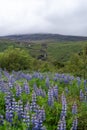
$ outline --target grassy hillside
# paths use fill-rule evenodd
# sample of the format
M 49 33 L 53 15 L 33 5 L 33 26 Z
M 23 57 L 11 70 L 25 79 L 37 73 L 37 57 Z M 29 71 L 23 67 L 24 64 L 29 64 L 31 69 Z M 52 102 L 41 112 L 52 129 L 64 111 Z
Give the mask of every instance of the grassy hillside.
M 46 55 L 46 60 L 52 61 L 57 60 L 61 62 L 64 62 L 68 60 L 70 56 L 74 53 L 80 53 L 83 49 L 86 44 L 87 46 L 87 42 L 86 41 L 82 42 L 61 42 L 43 43 L 37 42 L 39 43 L 27 42 L 28 43 L 22 42 L 8 41 L 4 40 L 0 40 L 0 51 L 3 51 L 4 50 L 9 46 L 13 45 L 15 47 L 27 48 L 28 49 L 30 54 L 34 57 L 37 58 L 46 54 L 47 56 Z
M 87 46 L 87 42 L 69 42 L 67 43 L 57 43 L 53 44 L 55 43 L 48 44 L 47 53 L 48 51 L 48 57 L 49 59 L 53 59 L 61 61 L 67 61 L 72 54 L 75 53 L 80 53 L 83 49 L 86 44 Z
M 4 51 L 6 49 L 10 46 L 18 47 L 19 45 L 13 41 L 5 40 L 0 40 L 0 52 Z
M 44 53 L 45 54 L 46 52 L 47 56 L 47 59 L 51 61 L 57 60 L 61 62 L 64 62 L 68 60 L 72 54 L 77 53 L 83 52 L 82 51 L 85 45 L 87 45 L 87 42 L 66 42 L 68 43 L 62 42 L 63 43 L 59 42 L 61 43 L 44 43 L 46 44 L 46 48 L 43 47 L 42 44 L 38 43 L 40 44 L 32 44 L 31 47 L 27 47 L 29 50 L 32 56 L 33 55 L 35 57 L 37 57 L 42 54 Z M 45 52 L 42 52 L 43 50 Z M 42 51 L 40 51 L 41 49 Z

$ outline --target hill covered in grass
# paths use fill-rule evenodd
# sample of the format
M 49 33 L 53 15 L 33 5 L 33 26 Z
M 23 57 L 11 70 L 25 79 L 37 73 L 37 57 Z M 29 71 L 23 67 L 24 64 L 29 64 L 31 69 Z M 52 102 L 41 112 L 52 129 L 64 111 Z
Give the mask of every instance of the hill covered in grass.
M 37 41 L 42 40 L 40 41 L 44 40 L 45 42 L 45 40 L 52 41 L 87 41 L 87 37 L 79 36 L 71 36 L 67 35 L 53 34 L 23 34 L 21 35 L 12 35 L 0 37 L 2 39 L 6 39 L 18 41 Z
M 9 40 L 5 39 L 0 39 L 0 51 L 4 51 L 6 49 L 10 46 L 18 47 L 20 48 L 24 48 L 28 49 L 28 50 L 31 55 L 32 56 L 37 59 L 45 60 L 54 61 L 56 60 L 61 62 L 65 62 L 69 59 L 72 54 L 76 53 L 80 54 L 85 46 L 87 45 L 87 42 L 85 41 L 69 41 L 65 42 L 65 41 L 63 42 L 45 41 L 19 41 L 8 39 Z

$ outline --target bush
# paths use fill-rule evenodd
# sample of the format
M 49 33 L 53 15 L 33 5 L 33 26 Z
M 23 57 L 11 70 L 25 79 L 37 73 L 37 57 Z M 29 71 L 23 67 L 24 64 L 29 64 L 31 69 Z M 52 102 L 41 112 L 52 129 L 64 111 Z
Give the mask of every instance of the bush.
M 32 65 L 33 59 L 26 50 L 21 50 L 23 49 L 10 47 L 2 53 L 0 53 L 0 66 L 3 70 L 4 68 L 7 69 L 9 71 L 14 70 L 18 71 L 19 70 L 23 70 L 32 68 Z

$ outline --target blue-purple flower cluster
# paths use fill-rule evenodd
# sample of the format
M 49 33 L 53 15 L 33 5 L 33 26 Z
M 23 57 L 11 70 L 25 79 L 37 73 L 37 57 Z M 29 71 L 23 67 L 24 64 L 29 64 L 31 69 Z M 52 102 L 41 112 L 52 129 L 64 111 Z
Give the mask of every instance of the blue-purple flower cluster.
M 10 75 L 7 71 L 0 71 L 0 92 L 5 94 L 5 111 L 5 115 L 0 114 L 0 125 L 4 125 L 4 121 L 6 121 L 10 123 L 10 125 L 15 125 L 14 122 L 14 118 L 16 117 L 18 121 L 23 122 L 24 122 L 29 130 L 31 129 L 34 130 L 46 130 L 45 125 L 44 127 L 44 122 L 46 122 L 46 108 L 44 108 L 43 103 L 41 107 L 41 103 L 39 106 L 38 100 L 42 99 L 46 101 L 49 108 L 49 109 L 53 110 L 53 107 L 55 110 L 55 102 L 61 104 L 61 108 L 60 117 L 58 123 L 57 130 L 65 130 L 68 128 L 67 127 L 66 123 L 68 110 L 67 111 L 68 105 L 68 103 L 67 98 L 73 90 L 73 88 L 71 92 L 70 88 L 75 80 L 76 83 L 77 81 L 77 86 L 79 94 L 79 99 L 82 103 L 83 101 L 87 103 L 87 82 L 85 79 L 84 82 L 84 88 L 80 88 L 81 84 L 82 83 L 80 77 L 76 78 L 72 76 L 63 74 L 55 74 L 54 77 L 47 76 L 47 73 L 46 75 L 40 74 L 42 73 L 35 72 L 31 74 L 26 74 L 20 71 L 21 72 L 17 72 L 13 71 Z M 72 124 L 72 130 L 77 130 L 78 125 L 77 114 L 77 104 L 75 101 L 72 106 L 72 110 L 71 111 L 74 118 Z M 43 84 L 40 84 L 39 87 L 35 81 L 43 81 L 43 82 L 45 85 L 45 89 L 42 88 Z M 27 98 L 25 99 L 27 100 L 23 100 L 22 96 L 24 93 Z M 64 84 L 64 90 L 63 92 L 61 86 L 59 85 Z M 30 85 L 30 84 L 33 79 L 33 84 Z M 51 81 L 52 79 L 52 83 Z M 22 80 L 22 84 L 21 82 Z

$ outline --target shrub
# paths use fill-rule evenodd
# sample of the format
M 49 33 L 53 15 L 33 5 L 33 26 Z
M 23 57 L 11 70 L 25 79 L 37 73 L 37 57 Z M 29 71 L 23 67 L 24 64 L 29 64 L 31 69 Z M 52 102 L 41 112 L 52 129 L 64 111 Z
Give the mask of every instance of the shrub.
M 0 66 L 3 70 L 4 68 L 7 69 L 9 71 L 14 70 L 18 71 L 19 70 L 23 70 L 32 68 L 32 63 L 33 59 L 26 50 L 21 50 L 23 49 L 10 47 L 8 49 L 1 53 L 0 54 Z

